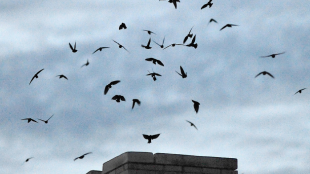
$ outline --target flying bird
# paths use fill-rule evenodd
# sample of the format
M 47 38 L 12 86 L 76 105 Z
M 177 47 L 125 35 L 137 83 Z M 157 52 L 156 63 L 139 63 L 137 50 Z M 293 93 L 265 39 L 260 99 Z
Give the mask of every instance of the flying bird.
M 192 101 L 194 104 L 194 108 L 197 114 L 198 112 L 200 103 L 196 101 L 192 100 Z
M 125 101 L 125 100 L 124 96 L 120 95 L 114 95 L 116 96 L 112 97 L 112 100 L 116 100 L 116 102 L 120 102 L 120 100 Z
M 162 76 L 159 74 L 154 72 L 152 73 L 148 72 L 150 73 L 146 75 L 148 76 L 151 75 L 151 77 L 152 77 L 155 82 L 156 80 L 156 76 Z
M 25 118 L 20 120 L 27 120 L 29 124 L 31 121 L 34 122 L 39 123 L 37 121 L 31 118 Z
M 140 45 L 146 49 L 151 49 L 153 47 L 150 47 L 151 38 L 150 38 L 146 46 L 144 45 Z
M 273 54 L 266 56 L 261 56 L 261 58 L 263 58 L 270 57 L 275 58 L 276 55 L 280 55 L 286 53 L 284 52 L 281 53 Z
M 152 33 L 155 34 L 157 34 L 149 30 L 144 30 L 142 31 L 147 31 L 147 32 L 150 36 Z
M 92 153 L 93 152 L 90 152 L 86 153 L 74 159 L 74 161 L 78 159 L 83 159 L 84 157 L 85 156 Z
M 164 46 L 165 36 L 161 45 L 154 41 L 152 41 L 162 48 L 164 48 Z
M 31 157 L 29 158 L 28 158 L 24 161 L 22 165 L 27 162 L 31 159 L 35 157 Z
M 298 90 L 294 95 L 298 93 L 302 93 L 303 89 L 304 90 L 308 88 L 305 88 Z
M 158 138 L 160 134 L 151 135 L 147 135 L 143 134 L 143 137 L 148 140 L 148 143 L 151 143 L 151 140 L 154 139 Z
M 87 58 L 87 62 L 80 67 L 82 68 L 84 66 L 88 66 L 89 64 L 89 62 Z
M 54 114 L 51 116 L 46 120 L 39 119 L 37 119 L 42 121 L 46 124 L 47 124 L 51 117 L 53 117 Z
M 187 40 L 189 38 L 187 37 L 192 38 L 193 34 L 191 34 L 192 28 L 194 27 L 192 27 L 189 32 L 185 37 L 183 41 L 183 43 L 184 45 Z
M 127 27 L 125 23 L 121 23 L 120 27 L 119 25 L 119 30 L 123 29 L 127 29 Z
M 187 120 L 186 121 L 191 124 L 189 125 L 192 126 L 198 130 L 194 123 L 191 122 Z
M 29 84 L 30 85 L 32 81 L 36 78 L 38 78 L 38 74 L 45 69 L 42 69 L 36 73 L 32 78 Z
M 139 99 L 138 99 L 133 99 L 132 110 L 134 107 L 136 102 L 139 106 L 141 103 Z
M 201 8 L 201 10 L 207 7 L 208 5 L 209 7 L 210 8 L 211 8 L 213 4 L 212 1 L 213 0 L 209 0 L 209 2 L 208 3 L 203 5 Z
M 181 73 L 180 73 L 176 71 L 176 73 L 180 75 L 182 78 L 186 78 L 187 77 L 187 73 L 185 73 L 181 65 L 180 68 Z
M 196 35 L 195 35 L 192 40 L 190 44 L 184 46 L 190 47 L 194 47 L 196 49 L 198 45 L 199 44 L 195 43 Z
M 174 47 L 177 45 L 184 45 L 182 44 L 176 44 L 174 43 L 164 48 L 165 49 L 171 46 Z
M 227 24 L 221 28 L 220 31 L 227 27 L 237 26 L 239 25 L 231 24 Z
M 219 23 L 214 19 L 212 18 L 210 19 L 208 24 L 212 22 Z
M 111 87 L 112 89 L 112 85 L 115 85 L 119 83 L 121 81 L 119 80 L 115 80 L 117 81 L 113 81 L 109 83 L 109 84 L 105 86 L 104 94 L 105 96 Z
M 93 54 L 98 51 L 101 51 L 106 48 L 110 48 L 108 47 L 100 47 L 91 54 Z
M 76 50 L 76 41 L 74 47 L 74 49 L 71 44 L 70 42 L 69 45 L 73 53 L 75 53 L 79 50 Z
M 162 66 L 164 66 L 164 65 L 161 61 L 154 58 L 147 58 L 144 60 L 148 61 L 152 61 L 154 65 L 155 64 L 156 66 L 156 63 Z
M 274 78 L 274 76 L 268 72 L 267 71 L 263 71 L 261 72 L 255 76 L 255 78 L 262 74 L 265 75 L 267 74 L 268 75 L 273 78 Z
M 69 79 L 64 75 L 63 74 L 55 76 L 60 78 L 58 79 L 65 78 L 67 80 Z
M 119 48 L 123 48 L 128 52 L 129 52 L 124 46 L 113 40 L 113 41 L 119 45 Z
M 177 2 L 180 2 L 180 0 L 170 0 L 167 2 L 172 3 L 173 3 L 175 7 L 176 10 L 177 8 Z

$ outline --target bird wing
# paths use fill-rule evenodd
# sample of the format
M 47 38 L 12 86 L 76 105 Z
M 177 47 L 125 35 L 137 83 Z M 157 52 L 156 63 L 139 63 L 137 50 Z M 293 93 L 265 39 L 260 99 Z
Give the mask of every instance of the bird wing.
M 177 4 L 176 0 L 174 0 L 173 3 L 175 7 L 176 10 L 177 8 Z
M 207 4 L 204 4 L 201 8 L 201 10 L 208 6 L 208 2 Z
M 171 46 L 172 44 L 164 48 L 165 49 Z
M 106 95 L 109 89 L 108 85 L 106 85 L 104 91 L 104 95 Z M 112 97 L 112 99 L 113 99 L 113 98 Z
M 38 71 L 32 78 L 29 84 L 29 86 L 34 79 L 40 72 L 44 70 L 45 69 L 42 69 Z
M 101 49 L 99 48 L 92 53 L 93 54 L 99 50 Z
M 113 41 L 119 45 L 122 45 L 120 44 L 114 40 Z
M 157 42 L 153 41 L 155 43 L 159 46 L 162 46 L 157 43 Z
M 265 58 L 270 57 L 273 55 L 270 55 L 266 56 L 261 56 L 261 58 Z
M 33 80 L 35 77 L 36 76 L 33 76 L 29 84 L 30 85 Z
M 126 101 L 125 100 L 124 96 L 120 96 L 120 98 L 122 101 Z
M 262 74 L 264 72 L 261 72 L 255 76 L 255 78 Z
M 116 95 L 112 97 L 112 100 L 117 100 L 119 96 L 117 95 Z
M 122 47 L 128 52 L 129 52 L 123 45 Z
M 162 43 L 163 46 L 165 40 L 165 36 Z
M 42 121 L 45 122 L 45 120 L 39 119 L 37 119 Z
M 193 38 L 191 43 L 194 44 L 195 42 L 196 36 L 195 34 L 194 38 Z
M 147 46 L 149 46 L 151 41 L 151 37 L 148 42 Z
M 42 71 L 45 69 L 42 69 L 40 70 L 35 74 L 37 75 Z
M 268 72 L 265 73 L 267 74 L 273 78 L 274 78 L 274 76 Z
M 150 137 L 150 136 L 143 134 L 143 136 L 145 139 L 149 139 Z
M 184 45 L 186 41 L 187 41 L 188 37 L 188 35 L 184 38 L 183 43 Z
M 134 101 L 136 101 L 139 106 L 141 103 L 141 101 L 137 99 Z
M 116 80 L 111 82 L 110 81 L 110 85 L 115 85 L 119 83 L 120 81 L 121 80 Z
M 23 120 L 27 120 L 32 118 L 23 118 L 25 119 L 20 119 Z
M 160 134 L 154 134 L 156 135 L 151 135 L 150 137 L 151 139 L 155 139 L 159 137 Z
M 187 120 L 186 120 L 188 123 L 193 124 L 193 123 Z
M 84 156 L 92 153 L 93 152 L 89 152 L 87 153 L 86 153 L 83 155 L 81 156 Z
M 239 25 L 233 24 L 229 24 L 232 26 L 237 26 Z
M 217 23 L 217 21 L 212 18 L 211 17 L 210 22 L 214 21 L 213 22 Z
M 182 75 L 185 74 L 185 73 L 182 67 L 180 65 L 180 70 Z
M 164 65 L 160 60 L 156 60 L 156 61 L 159 65 L 164 66 Z
M 148 61 L 153 61 L 155 59 L 153 58 L 148 58 L 144 60 Z
M 62 77 L 68 80 L 68 79 L 64 74 Z
M 227 27 L 227 25 L 223 26 L 220 30 L 220 31 Z
M 183 75 L 179 73 L 180 72 L 174 71 L 181 76 Z
M 47 121 L 54 116 L 54 114 L 51 116 L 50 117 Z
M 284 54 L 286 52 L 282 52 L 282 53 L 273 54 L 276 55 Z
M 74 49 L 76 49 L 76 43 L 75 41 Z
M 74 161 L 78 159 L 80 157 L 78 157 L 74 159 Z
M 38 123 L 36 120 L 32 119 L 31 120 L 31 121 Z
M 69 42 L 69 45 L 72 51 L 74 50 L 71 44 Z
M 157 73 L 153 73 L 156 74 L 154 75 L 161 76 L 161 75 Z
M 132 110 L 134 108 L 136 100 L 133 99 Z

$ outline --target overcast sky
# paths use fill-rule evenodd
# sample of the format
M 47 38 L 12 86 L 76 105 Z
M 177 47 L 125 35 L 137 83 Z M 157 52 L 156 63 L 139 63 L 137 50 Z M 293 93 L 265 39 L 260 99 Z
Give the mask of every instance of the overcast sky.
M 181 0 L 177 9 L 168 1 L 148 0 L 97 0 L 89 1 L 79 0 L 71 1 L 65 0 L 43 1 L 1 0 L 0 5 L 0 77 L 1 81 L 0 96 L 1 119 L 0 124 L 0 173 L 19 173 L 28 174 L 39 173 L 52 174 L 56 173 L 77 174 L 84 174 L 91 170 L 101 170 L 103 163 L 127 151 L 135 151 L 238 158 L 238 173 L 253 174 L 289 174 L 293 173 L 306 174 L 310 173 L 310 90 L 306 89 L 300 94 L 293 95 L 301 88 L 310 88 L 309 32 L 310 24 L 310 2 L 305 0 L 265 0 L 257 1 L 235 0 L 228 1 L 214 0 L 211 8 L 200 9 L 208 0 Z M 192 27 L 192 32 L 196 37 L 197 49 L 180 45 L 163 50 L 153 42 L 161 43 L 165 36 L 164 46 L 174 43 L 181 43 Z M 148 144 L 141 134 L 156 134 L 160 133 L 159 138 Z M 116 79 L 122 81 L 110 89 L 107 95 L 103 94 L 105 86 Z M 144 60 L 150 57 L 158 59 L 165 63 L 163 67 Z M 110 99 L 115 95 L 123 95 L 127 101 L 118 103 Z M 180 71 L 181 65 L 189 77 L 182 79 L 175 71 Z M 258 72 L 269 71 L 275 78 L 261 75 L 254 79 Z M 147 74 L 153 71 L 162 75 L 155 81 Z M 141 100 L 141 105 L 131 109 L 133 98 Z M 199 113 L 195 113 L 192 100 L 200 102 Z M 68 44 L 76 42 L 77 52 L 73 54 Z M 273 58 L 260 58 L 269 54 L 286 52 Z M 86 152 L 93 152 L 81 160 L 72 160 Z M 142 48 L 141 44 L 146 45 L 150 37 L 152 41 L 149 50 Z M 240 26 L 220 30 L 225 24 L 235 24 Z M 38 78 L 29 83 L 34 74 L 44 68 Z M 22 118 L 35 118 L 39 123 L 28 123 Z M 127 30 L 119 30 L 119 25 L 124 22 L 127 26 Z M 119 48 L 113 40 L 122 44 L 129 52 Z M 185 120 L 195 123 L 199 131 L 189 125 Z M 100 51 L 92 54 L 98 47 L 111 47 Z M 47 124 L 37 119 L 47 119 L 54 114 Z M 68 80 L 57 78 L 61 74 L 67 76 Z M 148 35 L 144 30 L 150 30 L 157 34 Z M 208 23 L 211 18 L 215 19 L 218 23 Z M 23 162 L 30 157 L 35 157 L 28 162 Z M 90 64 L 81 68 L 88 60 Z M 190 43 L 191 37 L 186 43 Z

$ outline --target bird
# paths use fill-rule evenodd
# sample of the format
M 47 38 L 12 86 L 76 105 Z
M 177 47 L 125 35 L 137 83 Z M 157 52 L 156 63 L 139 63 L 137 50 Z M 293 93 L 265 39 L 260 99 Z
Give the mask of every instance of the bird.
M 187 120 L 186 121 L 191 124 L 189 125 L 192 126 L 198 130 L 194 123 L 191 122 Z
M 178 44 L 174 43 L 172 44 L 171 44 L 168 46 L 163 49 L 165 49 L 171 46 L 174 47 L 177 45 L 184 45 L 182 44 Z
M 124 46 L 113 40 L 113 41 L 119 45 L 119 48 L 123 48 L 128 52 L 129 52 Z
M 46 125 L 52 116 L 53 118 L 54 113 L 53 115 L 49 117 L 50 118 L 46 120 L 38 119 L 39 120 L 40 120 L 44 122 L 45 122 Z
M 25 118 L 20 120 L 27 120 L 29 124 L 31 121 L 34 122 L 39 123 L 37 121 L 31 118 Z
M 280 55 L 286 53 L 284 52 L 281 53 L 273 54 L 266 56 L 261 56 L 261 58 L 263 58 L 270 57 L 275 58 L 276 55 Z
M 185 37 L 183 41 L 183 44 L 185 44 L 186 40 L 187 42 L 188 37 L 192 38 L 193 34 L 191 34 L 191 32 L 194 26 L 190 29 L 189 33 L 185 36 Z
M 208 5 L 209 7 L 210 8 L 211 8 L 213 4 L 212 1 L 213 0 L 209 0 L 209 2 L 208 3 L 203 5 L 201 8 L 201 10 L 207 7 Z
M 134 107 L 136 102 L 139 106 L 141 103 L 139 99 L 138 99 L 133 99 L 132 110 Z
M 176 10 L 177 8 L 177 2 L 180 2 L 180 0 L 170 0 L 167 2 L 172 3 L 173 3 L 175 7 Z
M 268 75 L 273 78 L 274 78 L 274 76 L 268 72 L 267 71 L 263 71 L 261 72 L 255 76 L 255 78 L 262 74 L 265 75 L 267 74 Z
M 187 77 L 187 73 L 185 73 L 181 65 L 180 68 L 181 73 L 180 73 L 176 71 L 176 73 L 180 75 L 182 78 L 186 78 Z
M 151 49 L 153 47 L 150 47 L 151 38 L 150 38 L 146 46 L 144 45 L 140 45 L 146 49 Z
M 102 51 L 102 49 L 108 48 L 110 47 L 100 47 L 91 54 L 93 54 L 98 51 Z
M 29 84 L 30 85 L 32 81 L 36 78 L 38 78 L 38 74 L 45 69 L 42 69 L 36 73 L 32 78 Z
M 196 101 L 192 100 L 192 101 L 194 104 L 194 108 L 197 114 L 198 112 L 200 103 Z
M 119 30 L 123 29 L 127 29 L 127 27 L 125 23 L 121 23 L 119 27 Z
M 227 27 L 237 26 L 239 25 L 231 24 L 227 24 L 221 28 L 220 31 Z
M 88 66 L 89 64 L 89 62 L 87 58 L 87 62 L 80 67 L 82 68 L 84 66 Z
M 69 44 L 69 45 L 73 53 L 75 53 L 79 50 L 76 50 L 76 41 L 74 47 L 74 49 L 70 43 Z
M 159 74 L 154 72 L 152 73 L 148 72 L 150 73 L 146 75 L 149 76 L 147 75 L 151 75 L 151 77 L 152 77 L 155 82 L 156 80 L 156 74 L 158 76 L 162 76 Z
M 64 75 L 63 74 L 55 76 L 60 78 L 58 79 L 65 78 L 67 80 L 69 79 Z
M 147 32 L 150 36 L 152 33 L 155 34 L 157 34 L 149 30 L 144 30 L 142 31 L 147 31 Z
M 112 100 L 116 100 L 116 102 L 120 102 L 120 100 L 125 101 L 125 100 L 124 96 L 120 95 L 114 95 L 116 96 L 112 97 Z
M 162 48 L 164 48 L 164 46 L 165 36 L 161 45 L 154 41 L 152 41 Z
M 305 88 L 298 90 L 294 95 L 298 93 L 302 93 L 303 89 L 304 90 L 308 88 Z
M 27 162 L 31 159 L 35 157 L 29 157 L 31 158 L 27 158 L 22 165 Z
M 214 19 L 212 18 L 210 19 L 208 24 L 212 22 L 219 23 Z
M 160 134 L 151 135 L 147 135 L 143 134 L 143 137 L 148 140 L 148 143 L 151 143 L 151 140 L 154 139 L 158 138 Z
M 195 43 L 196 35 L 195 35 L 192 40 L 190 44 L 184 46 L 190 47 L 194 47 L 196 49 L 198 45 L 199 44 Z
M 119 83 L 120 81 L 121 80 L 116 80 L 109 83 L 109 84 L 105 86 L 104 94 L 105 96 L 111 87 L 112 89 L 112 85 L 115 85 Z
M 156 63 L 162 66 L 164 66 L 164 65 L 161 61 L 154 58 L 147 58 L 144 60 L 148 61 L 152 61 L 154 65 L 155 64 L 156 66 Z
M 83 159 L 85 155 L 91 154 L 93 152 L 89 152 L 87 153 L 86 153 L 74 159 L 74 161 L 78 159 Z

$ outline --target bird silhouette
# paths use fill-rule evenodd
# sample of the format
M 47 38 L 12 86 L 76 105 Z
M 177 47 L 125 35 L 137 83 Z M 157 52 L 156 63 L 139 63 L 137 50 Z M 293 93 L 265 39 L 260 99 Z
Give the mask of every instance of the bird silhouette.
M 274 78 L 274 76 L 268 72 L 267 71 L 263 71 L 261 72 L 255 76 L 255 78 L 262 74 L 265 75 L 267 74 L 268 75 L 273 78 Z
M 165 36 L 164 38 L 161 45 L 154 41 L 152 41 L 162 48 L 164 48 L 164 46 Z
M 196 101 L 192 100 L 192 101 L 194 104 L 194 108 L 197 114 L 198 112 L 200 103 Z
M 117 81 L 113 81 L 109 83 L 109 84 L 105 86 L 104 94 L 105 96 L 111 87 L 112 89 L 112 85 L 115 85 L 119 83 L 121 81 L 119 80 L 115 80 Z
M 119 45 L 119 48 L 123 48 L 124 49 L 128 52 L 129 52 L 125 47 L 114 40 L 113 41 Z
M 108 47 L 100 47 L 91 54 L 93 54 L 97 52 L 97 51 L 101 51 L 106 48 L 110 48 Z
M 88 66 L 89 64 L 89 62 L 87 58 L 87 62 L 81 66 L 81 68 L 85 66 Z
M 64 75 L 63 74 L 55 76 L 60 78 L 59 79 L 63 78 L 67 80 L 69 79 Z
M 112 100 L 116 100 L 116 102 L 125 101 L 125 100 L 124 96 L 120 95 L 115 95 L 116 96 L 112 97 Z
M 203 5 L 201 8 L 201 10 L 207 7 L 208 5 L 209 7 L 210 8 L 211 8 L 213 4 L 212 1 L 213 0 L 209 0 L 209 2 L 208 3 Z
M 150 35 L 153 33 L 153 34 L 157 34 L 149 30 L 142 30 L 145 31 Z
M 154 65 L 155 64 L 156 66 L 156 63 L 162 66 L 164 66 L 164 65 L 161 61 L 154 58 L 147 58 L 144 60 L 148 61 L 152 61 Z
M 193 34 L 191 34 L 191 32 L 194 26 L 190 29 L 189 33 L 188 33 L 185 37 L 183 41 L 183 44 L 185 44 L 185 42 L 186 42 L 188 38 L 192 38 Z
M 273 54 L 266 56 L 261 56 L 261 58 L 263 58 L 270 57 L 275 58 L 276 55 L 280 55 L 286 53 L 284 52 L 281 53 Z
M 180 73 L 176 71 L 176 73 L 180 75 L 182 78 L 186 78 L 187 77 L 187 73 L 185 73 L 181 65 L 180 68 L 181 73 Z
M 39 123 L 37 121 L 31 118 L 25 118 L 20 120 L 27 120 L 29 124 L 31 121 L 34 122 Z
M 227 24 L 221 28 L 220 31 L 227 27 L 237 26 L 239 25 L 231 24 Z
M 154 139 L 158 138 L 160 134 L 151 135 L 147 135 L 143 134 L 143 137 L 148 140 L 148 143 L 151 143 L 151 140 Z
M 76 50 L 76 41 L 74 47 L 74 49 L 70 43 L 69 44 L 69 45 L 73 53 L 75 53 L 79 50 Z
M 87 155 L 92 153 L 93 152 L 89 152 L 87 153 L 86 153 L 74 159 L 74 161 L 78 159 L 82 159 Z
M 194 123 L 191 122 L 187 120 L 186 121 L 191 124 L 189 125 L 192 126 L 198 130 Z
M 38 78 L 38 74 L 45 69 L 42 69 L 36 73 L 32 78 L 29 84 L 30 85 L 32 81 L 36 78 Z
M 174 43 L 172 44 L 171 44 L 168 46 L 163 49 L 165 49 L 171 46 L 174 47 L 177 45 L 184 45 L 182 44 L 178 44 Z
M 190 44 L 184 46 L 190 47 L 194 47 L 196 49 L 198 45 L 199 44 L 195 43 L 196 35 L 195 35 L 192 40 Z
M 119 27 L 119 30 L 123 29 L 127 29 L 127 27 L 125 23 L 121 23 Z
M 28 158 L 24 161 L 22 165 L 27 162 L 31 159 L 35 157 L 31 157 L 29 158 Z
M 167 2 L 172 3 L 173 3 L 175 7 L 176 10 L 177 8 L 177 2 L 180 2 L 180 0 L 170 0 Z
M 139 99 L 138 99 L 133 99 L 132 110 L 134 107 L 136 102 L 139 106 L 141 103 Z
M 151 77 L 152 77 L 155 82 L 156 80 L 156 76 L 162 76 L 159 74 L 154 72 L 152 73 L 148 72 L 150 73 L 146 75 L 148 76 L 151 75 Z
M 47 124 L 51 117 L 53 117 L 54 114 L 51 116 L 46 120 L 39 119 L 37 119 L 42 121 L 46 124 Z
M 303 89 L 304 90 L 308 88 L 305 88 L 298 90 L 294 95 L 298 93 L 302 93 Z
M 215 19 L 211 18 L 209 21 L 208 25 L 212 22 L 218 23 Z
M 151 49 L 153 47 L 150 47 L 151 38 L 150 38 L 146 46 L 144 45 L 140 45 L 146 49 Z

